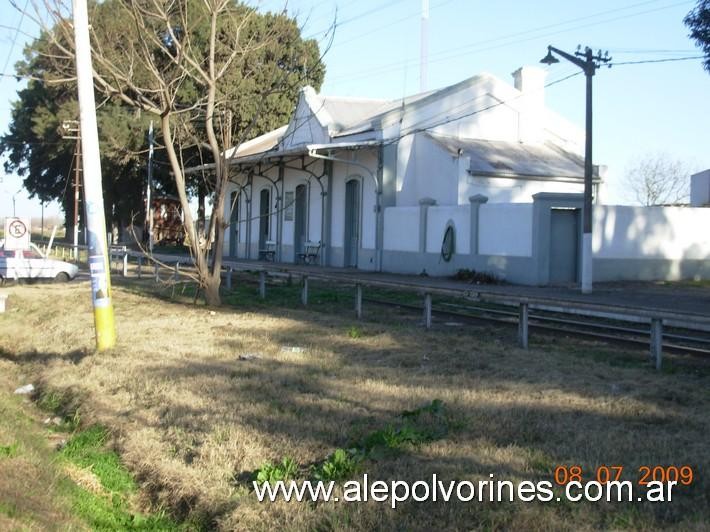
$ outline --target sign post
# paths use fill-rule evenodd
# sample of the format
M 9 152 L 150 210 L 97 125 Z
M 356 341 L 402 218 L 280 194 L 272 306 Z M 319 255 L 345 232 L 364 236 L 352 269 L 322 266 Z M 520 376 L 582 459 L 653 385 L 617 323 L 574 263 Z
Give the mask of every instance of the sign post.
M 91 288 L 96 334 L 96 343 L 98 351 L 114 347 L 116 340 L 113 305 L 111 299 L 110 271 L 107 246 L 101 171 L 91 57 L 91 51 L 88 24 L 87 0 L 73 0 L 73 17 L 75 37 L 78 96 L 80 115 L 81 142 L 84 183 L 86 225 L 88 234 L 88 260 L 91 278 Z
M 30 245 L 31 226 L 29 218 L 13 217 L 7 217 L 5 220 L 5 239 L 4 246 L 5 250 L 24 250 L 29 249 Z

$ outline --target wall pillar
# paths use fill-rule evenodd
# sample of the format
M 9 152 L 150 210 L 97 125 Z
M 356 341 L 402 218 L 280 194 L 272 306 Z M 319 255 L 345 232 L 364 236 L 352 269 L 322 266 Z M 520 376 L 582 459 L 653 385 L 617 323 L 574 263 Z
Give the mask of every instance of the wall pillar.
M 426 197 L 419 200 L 420 209 L 419 224 L 419 253 L 426 253 L 427 241 L 428 217 L 428 207 L 436 205 L 436 200 Z
M 469 197 L 470 207 L 470 255 L 479 255 L 479 245 L 478 247 L 479 237 L 480 206 L 488 202 L 488 197 L 480 194 Z

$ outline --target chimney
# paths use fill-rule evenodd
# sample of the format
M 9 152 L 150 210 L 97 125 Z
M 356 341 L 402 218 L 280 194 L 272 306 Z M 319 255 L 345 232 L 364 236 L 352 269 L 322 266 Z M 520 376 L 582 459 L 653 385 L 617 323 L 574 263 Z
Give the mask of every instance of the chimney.
M 544 69 L 534 66 L 524 66 L 512 73 L 515 88 L 522 93 L 515 105 L 519 111 L 518 140 L 525 143 L 541 142 L 544 138 L 545 115 L 544 89 L 546 73 Z

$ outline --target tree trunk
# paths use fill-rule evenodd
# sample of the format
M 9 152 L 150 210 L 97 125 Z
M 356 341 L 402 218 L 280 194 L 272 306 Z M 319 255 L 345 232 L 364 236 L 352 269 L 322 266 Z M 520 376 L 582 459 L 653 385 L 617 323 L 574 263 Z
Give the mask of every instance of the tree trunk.
M 208 276 L 205 280 L 205 302 L 207 306 L 214 307 L 221 305 L 220 286 L 221 282 L 221 278 L 219 273 Z
M 205 219 L 206 221 L 205 212 L 205 205 L 206 193 L 204 185 L 201 182 L 198 186 L 198 202 L 197 219 L 198 231 L 201 236 L 205 235 Z M 210 235 L 206 235 L 205 238 L 208 239 Z

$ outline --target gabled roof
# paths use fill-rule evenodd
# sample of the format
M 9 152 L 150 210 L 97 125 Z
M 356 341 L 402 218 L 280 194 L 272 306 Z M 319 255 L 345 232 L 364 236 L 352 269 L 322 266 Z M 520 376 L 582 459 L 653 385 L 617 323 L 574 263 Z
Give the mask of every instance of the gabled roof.
M 465 89 L 486 80 L 496 81 L 491 75 L 483 73 L 471 77 L 453 85 L 439 89 L 415 94 L 399 99 L 391 100 L 385 105 L 377 113 L 365 118 L 360 122 L 351 124 L 347 128 L 343 128 L 334 136 L 345 136 L 375 129 L 381 129 L 390 122 L 398 120 L 402 117 L 403 113 L 410 111 L 436 100 Z
M 503 177 L 550 177 L 584 179 L 584 159 L 578 155 L 565 150 L 550 142 L 539 144 L 527 144 L 515 142 L 482 140 L 478 139 L 465 139 L 427 133 L 430 138 L 453 155 L 460 154 L 470 158 L 469 173 L 473 175 Z M 595 171 L 595 178 L 599 177 Z
M 490 74 L 482 73 L 441 89 L 415 94 L 401 99 L 387 100 L 326 96 L 318 94 L 311 86 L 302 88 L 296 111 L 289 124 L 243 144 L 237 149 L 232 158 L 232 164 L 285 155 L 303 154 L 315 146 L 322 150 L 326 146 L 343 149 L 352 144 L 353 149 L 361 148 L 363 143 L 383 143 L 393 132 L 389 127 L 406 120 L 405 116 L 427 106 L 471 88 L 475 88 L 501 102 L 517 99 L 521 92 Z M 554 131 L 544 144 L 524 144 L 513 142 L 452 138 L 429 132 L 430 136 L 445 148 L 456 152 L 460 149 L 471 153 L 471 172 L 479 175 L 540 176 L 553 176 L 577 179 L 584 175 L 583 158 L 561 147 L 567 140 Z M 455 108 L 464 109 L 460 102 Z M 563 135 L 569 132 L 563 128 Z M 561 118 L 554 115 L 559 123 Z

